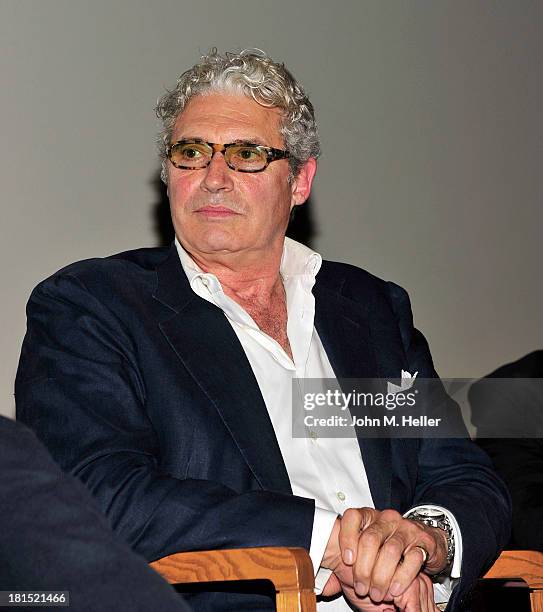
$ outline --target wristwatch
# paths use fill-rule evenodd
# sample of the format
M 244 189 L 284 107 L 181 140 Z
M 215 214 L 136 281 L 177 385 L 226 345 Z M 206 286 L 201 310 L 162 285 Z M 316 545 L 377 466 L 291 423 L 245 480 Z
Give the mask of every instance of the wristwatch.
M 447 541 L 447 548 L 446 567 L 448 567 L 452 562 L 455 550 L 454 536 L 452 527 L 447 515 L 440 510 L 431 508 L 417 508 L 408 514 L 406 518 L 417 521 L 432 527 L 441 529 L 445 532 Z

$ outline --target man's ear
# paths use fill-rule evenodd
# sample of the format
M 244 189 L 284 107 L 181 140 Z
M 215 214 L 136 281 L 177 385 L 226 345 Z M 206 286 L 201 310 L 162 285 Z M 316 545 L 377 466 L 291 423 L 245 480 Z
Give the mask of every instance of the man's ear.
M 292 193 L 291 202 L 291 208 L 295 206 L 303 204 L 309 197 L 313 181 L 317 168 L 317 162 L 315 158 L 309 158 L 302 167 L 296 177 L 292 180 L 291 189 Z

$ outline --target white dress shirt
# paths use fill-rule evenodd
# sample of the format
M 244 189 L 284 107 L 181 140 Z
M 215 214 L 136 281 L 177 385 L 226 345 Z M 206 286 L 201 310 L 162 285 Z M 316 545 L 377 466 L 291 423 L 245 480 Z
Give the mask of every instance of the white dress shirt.
M 216 276 L 202 271 L 176 239 L 176 245 L 183 269 L 193 290 L 197 295 L 222 309 L 242 345 L 256 378 L 270 417 L 289 477 L 294 495 L 314 499 L 316 508 L 309 553 L 316 573 L 316 587 L 319 593 L 332 572 L 319 568 L 334 522 L 349 507 L 374 507 L 367 477 L 354 428 L 351 437 L 333 438 L 320 438 L 309 430 L 306 438 L 293 438 L 292 433 L 292 416 L 293 394 L 299 394 L 297 401 L 302 402 L 304 379 L 336 379 L 335 375 L 314 325 L 315 301 L 312 291 L 322 260 L 321 255 L 286 237 L 280 269 L 286 295 L 288 320 L 287 332 L 293 358 L 291 359 L 277 341 L 261 331 L 250 315 L 238 304 L 225 294 Z M 459 576 L 461 553 L 461 541 L 459 529 L 453 516 L 444 509 L 455 530 L 455 556 L 451 576 Z M 343 597 L 330 602 L 319 602 L 318 608 L 330 612 L 350 611 Z M 448 595 L 436 592 L 436 601 L 447 601 Z M 311 391 L 317 391 L 312 380 Z

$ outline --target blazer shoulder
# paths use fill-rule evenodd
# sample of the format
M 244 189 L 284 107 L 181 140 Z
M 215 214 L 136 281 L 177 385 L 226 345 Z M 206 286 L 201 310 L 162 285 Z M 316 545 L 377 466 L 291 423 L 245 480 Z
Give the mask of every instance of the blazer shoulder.
M 114 287 L 128 286 L 142 283 L 153 282 L 156 277 L 156 269 L 168 255 L 171 247 L 158 247 L 156 248 L 144 248 L 126 251 L 106 257 L 92 258 L 75 262 L 62 268 L 38 284 L 33 292 L 47 293 L 70 278 L 94 293 L 103 293 L 109 291 Z
M 351 264 L 333 261 L 323 260 L 322 265 L 317 277 L 318 281 L 332 290 L 337 290 L 342 292 L 346 289 L 353 288 L 367 288 L 380 289 L 387 282 L 368 271 Z
M 154 248 L 143 248 L 125 251 L 105 257 L 99 257 L 82 260 L 72 263 L 62 268 L 53 274 L 50 278 L 57 276 L 70 275 L 79 277 L 97 274 L 116 274 L 122 271 L 129 273 L 135 273 L 153 270 L 164 260 L 170 251 L 170 247 L 158 247 Z
M 374 322 L 378 319 L 383 324 L 396 327 L 399 332 L 404 349 L 409 352 L 415 344 L 427 349 L 426 340 L 414 327 L 410 298 L 406 290 L 394 282 L 382 279 L 365 270 L 349 264 L 325 261 L 317 278 L 329 289 L 336 291 L 346 298 L 358 303 L 363 304 L 367 311 L 372 314 Z M 319 277 L 323 271 L 322 279 Z
M 324 260 L 317 279 L 330 289 L 338 291 L 345 296 L 357 301 L 367 300 L 369 296 L 380 296 L 388 302 L 396 313 L 403 311 L 406 307 L 410 310 L 410 301 L 407 291 L 402 287 L 394 282 L 383 279 L 366 270 L 350 264 Z

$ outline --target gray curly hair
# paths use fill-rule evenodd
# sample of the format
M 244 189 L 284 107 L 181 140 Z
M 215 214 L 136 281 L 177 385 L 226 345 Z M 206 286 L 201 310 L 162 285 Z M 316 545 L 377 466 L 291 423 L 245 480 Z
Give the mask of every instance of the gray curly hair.
M 252 98 L 262 106 L 279 108 L 283 111 L 280 132 L 284 139 L 285 147 L 292 155 L 289 159 L 290 169 L 290 179 L 296 177 L 303 164 L 311 157 L 317 158 L 321 153 L 313 107 L 301 86 L 283 64 L 274 61 L 259 49 L 247 49 L 236 53 L 228 52 L 221 56 L 214 47 L 207 55 L 202 56 L 200 61 L 180 76 L 174 89 L 168 92 L 158 100 L 156 110 L 157 117 L 162 121 L 163 128 L 159 134 L 158 142 L 159 154 L 162 160 L 161 178 L 167 184 L 166 161 L 167 157 L 166 150 L 170 143 L 176 120 L 192 97 L 206 93 L 226 91 L 242 94 Z

